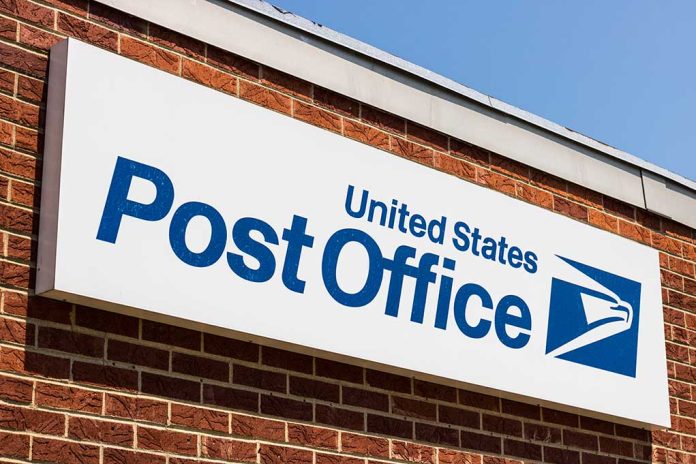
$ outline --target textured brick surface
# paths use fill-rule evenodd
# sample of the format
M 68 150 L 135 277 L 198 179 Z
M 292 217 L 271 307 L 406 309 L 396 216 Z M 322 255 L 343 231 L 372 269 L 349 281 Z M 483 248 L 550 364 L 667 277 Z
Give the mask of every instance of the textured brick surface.
M 442 464 L 516 464 L 524 461 L 566 464 L 696 463 L 696 231 L 375 108 L 91 0 L 0 0 L 0 246 L 0 458 L 3 462 L 128 463 L 184 464 L 222 462 L 341 464 L 407 462 Z M 672 418 L 672 429 L 650 432 L 602 420 L 335 361 L 295 353 L 235 339 L 31 296 L 36 259 L 43 132 L 41 112 L 46 100 L 47 48 L 65 36 L 75 37 L 207 87 L 256 104 L 457 177 L 654 248 L 660 253 Z

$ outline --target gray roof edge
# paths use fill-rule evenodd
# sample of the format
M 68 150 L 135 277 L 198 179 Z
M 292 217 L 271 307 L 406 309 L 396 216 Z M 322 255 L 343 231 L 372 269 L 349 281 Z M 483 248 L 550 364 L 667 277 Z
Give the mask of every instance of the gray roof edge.
M 376 61 L 386 64 L 435 85 L 446 89 L 495 110 L 558 135 L 562 137 L 644 170 L 659 175 L 688 189 L 696 192 L 696 181 L 692 180 L 587 136 L 529 112 L 477 91 L 448 78 L 346 35 L 275 6 L 263 0 L 225 0 L 233 3 L 350 50 Z

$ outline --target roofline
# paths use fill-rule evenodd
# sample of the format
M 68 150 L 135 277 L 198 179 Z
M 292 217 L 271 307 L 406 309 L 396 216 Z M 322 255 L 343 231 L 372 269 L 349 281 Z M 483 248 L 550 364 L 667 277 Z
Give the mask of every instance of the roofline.
M 107 5 L 281 71 L 456 138 L 460 139 L 539 170 L 689 226 L 696 229 L 696 182 L 467 87 L 354 39 L 259 0 L 107 0 L 100 0 Z
M 500 112 L 596 150 L 622 161 L 659 175 L 682 185 L 696 192 L 696 181 L 692 180 L 578 132 L 473 89 L 446 77 L 358 40 L 271 4 L 263 0 L 226 0 L 281 22 L 374 60 L 398 69 L 437 86 L 441 87 Z

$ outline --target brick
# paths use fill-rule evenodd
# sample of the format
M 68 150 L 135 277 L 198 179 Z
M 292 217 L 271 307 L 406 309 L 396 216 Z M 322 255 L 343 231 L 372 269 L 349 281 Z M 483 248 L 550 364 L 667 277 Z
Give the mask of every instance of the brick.
M 322 424 L 342 428 L 357 431 L 363 431 L 365 427 L 364 413 L 337 407 L 328 406 L 320 404 L 315 404 L 315 422 Z
M 440 448 L 438 451 L 438 464 L 481 464 L 482 459 L 480 455 L 477 455 L 464 452 L 456 451 Z
M 250 416 L 232 414 L 231 419 L 231 434 L 245 437 L 261 439 L 273 441 L 285 441 L 285 425 L 283 422 Z
M 597 436 L 575 431 L 569 430 L 563 430 L 563 442 L 565 445 L 572 446 L 583 449 L 593 451 L 598 451 L 598 440 Z
M 0 121 L 0 143 L 10 146 L 14 145 L 14 138 L 15 126 L 8 122 Z M 13 153 L 5 150 L 0 150 L 0 162 L 3 170 L 7 171 L 5 158 L 9 154 Z M 2 81 L 4 86 L 7 85 L 11 85 L 12 89 L 8 90 L 8 93 L 14 93 L 14 83 L 4 83 L 7 81 Z M 14 76 L 15 74 L 9 71 L 3 71 L 4 75 L 10 74 Z
M 172 371 L 192 376 L 206 378 L 225 382 L 229 381 L 230 375 L 229 363 L 207 358 L 174 352 L 172 355 Z
M 223 459 L 227 461 L 256 463 L 257 447 L 256 443 L 242 441 L 230 439 L 213 437 L 204 437 L 202 443 L 202 456 L 217 459 Z
M 599 448 L 600 452 L 605 453 L 629 457 L 633 457 L 633 443 L 625 441 L 612 438 L 605 437 L 599 436 Z
M 0 37 L 13 41 L 16 37 L 18 24 L 15 20 L 8 18 L 0 17 Z M 14 76 L 12 76 L 12 86 L 7 85 L 10 77 L 6 75 L 12 73 L 3 73 L 2 78 L 0 78 L 2 89 L 4 91 L 8 93 L 13 93 L 14 85 Z
M 389 150 L 389 137 L 387 133 L 368 125 L 346 119 L 343 123 L 343 127 L 344 135 L 358 141 L 383 150 Z
M 155 43 L 161 46 L 166 47 L 183 54 L 202 59 L 205 54 L 205 44 L 197 40 L 153 23 L 150 23 L 149 30 L 150 40 Z
M 330 402 L 339 403 L 339 387 L 338 385 L 312 379 L 292 376 L 290 378 L 290 393 L 294 395 L 301 396 L 307 398 L 312 398 Z
M 15 81 L 18 75 L 13 72 L 5 70 L 0 70 L 0 91 L 11 95 L 14 93 Z M 0 18 L 0 36 L 14 40 L 16 35 L 17 22 L 6 18 Z M 6 144 L 10 145 L 11 141 Z M 2 143 L 7 143 L 3 141 Z
M 661 269 L 661 279 L 662 285 L 676 290 L 682 291 L 684 288 L 684 278 L 678 274 L 667 271 L 668 270 Z
M 383 438 L 371 436 L 353 434 L 344 431 L 341 435 L 341 448 L 343 452 L 364 455 L 374 457 L 380 457 L 389 458 L 389 441 Z
M 531 423 L 524 423 L 524 435 L 525 439 L 544 442 L 545 443 L 555 443 L 560 444 L 562 441 L 561 430 L 557 428 L 539 424 Z
M 471 432 L 462 430 L 460 433 L 461 446 L 462 448 L 474 450 L 482 452 L 500 454 L 502 450 L 501 438 L 495 436 L 484 434 Z
M 669 256 L 669 269 L 673 271 L 684 275 L 688 277 L 693 278 L 694 274 L 694 264 L 690 262 L 671 256 Z
M 375 433 L 407 439 L 413 439 L 413 422 L 389 417 L 371 414 L 367 414 L 367 431 L 371 433 Z
M 208 430 L 226 433 L 228 430 L 229 414 L 224 412 L 184 405 L 176 404 L 171 404 L 171 424 L 176 425 L 204 430 Z
M 614 434 L 614 424 L 610 422 L 588 417 L 584 417 L 580 416 L 580 427 L 583 429 L 602 433 L 612 435 Z
M 620 220 L 619 223 L 619 234 L 629 239 L 643 243 L 647 245 L 650 245 L 651 238 L 649 229 L 643 227 L 626 221 Z
M 239 94 L 241 98 L 252 102 L 269 109 L 290 115 L 292 111 L 292 102 L 291 98 L 278 92 L 266 88 L 259 85 L 244 81 L 239 81 Z
M 168 419 L 168 405 L 164 402 L 146 398 L 117 395 L 107 393 L 105 396 L 105 414 L 111 416 L 115 416 L 133 420 L 166 424 Z
M 341 117 L 323 109 L 310 105 L 304 103 L 297 100 L 293 102 L 293 114 L 295 118 L 324 129 L 339 133 L 341 133 L 342 127 Z
M 364 460 L 356 458 L 333 454 L 329 454 L 317 453 L 315 461 L 316 464 L 364 464 Z
M 542 415 L 544 421 L 549 422 L 556 424 L 563 425 L 570 427 L 578 427 L 578 423 L 579 419 L 577 415 L 570 413 L 546 408 L 542 408 Z
M 72 368 L 73 381 L 77 382 L 81 382 L 118 389 L 129 390 L 137 390 L 138 386 L 138 373 L 133 370 L 119 368 L 101 364 L 95 364 L 75 361 Z
M 422 419 L 435 420 L 436 418 L 436 405 L 428 402 L 393 396 L 392 399 L 392 413 L 405 416 Z
M 353 383 L 362 384 L 364 377 L 364 371 L 362 367 L 324 359 L 318 358 L 315 360 L 316 366 L 316 375 L 335 379 Z
M 39 107 L 32 105 L 2 94 L 0 94 L 0 117 L 29 127 L 38 127 L 39 121 Z
M 27 373 L 52 378 L 65 379 L 69 377 L 70 373 L 70 361 L 67 359 L 50 356 L 39 353 L 26 351 L 7 347 L 0 347 L 0 370 L 4 370 L 22 373 Z
M 11 232 L 16 232 L 28 234 L 32 234 L 35 224 L 38 225 L 38 221 L 35 222 L 33 212 L 3 204 L 0 204 L 0 227 Z
M 288 441 L 293 444 L 305 446 L 338 450 L 338 432 L 330 429 L 316 427 L 297 424 L 288 424 Z
M 582 464 L 612 464 L 616 463 L 616 458 L 607 456 L 597 455 L 589 453 L 583 452 L 582 455 Z
M 435 464 L 436 453 L 435 449 L 431 447 L 396 440 L 392 442 L 392 458 L 412 462 L 431 464 Z
M 505 399 L 502 399 L 502 412 L 506 414 L 514 415 L 530 419 L 541 420 L 541 411 L 539 406 Z
M 584 222 L 588 222 L 588 208 L 584 206 L 566 199 L 558 196 L 554 196 L 554 211 L 555 211 L 570 217 Z
M 309 99 L 311 97 L 312 85 L 308 82 L 278 70 L 265 66 L 262 68 L 262 77 L 261 81 L 266 85 L 275 89 L 299 98 L 305 98 Z
M 434 153 L 432 149 L 409 141 L 398 137 L 390 137 L 390 151 L 404 158 L 432 167 L 434 166 Z
M 389 412 L 389 397 L 385 394 L 373 391 L 345 386 L 342 389 L 342 403 L 346 405 L 361 407 L 380 411 Z
M 492 153 L 490 155 L 490 166 L 492 170 L 499 172 L 507 176 L 523 180 L 528 180 L 530 176 L 529 167 L 523 164 L 508 158 Z
M 478 412 L 442 405 L 438 405 L 438 418 L 439 422 L 471 428 L 480 428 L 480 415 Z
M 311 421 L 313 416 L 312 404 L 307 402 L 277 396 L 265 395 L 261 395 L 261 412 L 265 414 L 295 420 Z
M 0 457 L 4 457 L 22 459 L 29 459 L 30 439 L 28 435 L 23 435 L 0 432 Z
M 62 409 L 97 414 L 101 414 L 103 400 L 102 402 L 103 393 L 61 385 L 52 384 L 37 382 L 35 395 L 37 405 L 49 408 Z
M 173 53 L 138 40 L 125 36 L 121 36 L 120 52 L 122 55 L 140 62 L 170 73 L 177 74 L 179 70 L 180 62 L 180 57 Z
M 311 451 L 272 445 L 261 444 L 259 450 L 260 464 L 313 464 L 313 454 Z
M 406 123 L 405 119 L 372 107 L 366 105 L 362 105 L 361 112 L 361 119 L 366 122 L 380 129 L 399 134 L 405 134 L 406 128 Z
M 459 446 L 459 431 L 455 429 L 451 428 L 421 423 L 415 423 L 415 436 L 416 440 L 436 444 L 450 446 Z
M 675 255 L 682 256 L 682 243 L 672 238 L 666 236 L 660 233 L 651 232 L 652 245 L 653 247 L 661 250 Z
M 200 383 L 198 382 L 144 372 L 141 375 L 141 386 L 142 392 L 165 397 L 187 401 L 192 401 L 196 402 L 200 401 Z
M 523 183 L 516 183 L 516 196 L 528 202 L 547 209 L 553 209 L 553 197 L 550 193 Z
M 90 18 L 109 27 L 120 31 L 129 32 L 138 36 L 145 36 L 147 29 L 147 22 L 144 20 L 101 3 L 94 2 L 90 2 L 89 15 Z
M 0 317 L 0 340 L 7 342 L 33 346 L 35 342 L 35 328 L 34 324 L 27 324 L 26 322 Z
M 443 152 L 447 152 L 449 148 L 448 145 L 448 136 L 424 126 L 408 121 L 407 124 L 407 138 L 421 144 L 426 145 Z
M 70 464 L 96 464 L 100 462 L 99 451 L 99 447 L 92 445 L 70 442 L 60 440 L 38 437 L 33 438 L 32 455 L 32 459 L 35 461 Z
M 411 378 L 385 372 L 368 369 L 366 371 L 366 383 L 373 387 L 404 393 L 412 393 Z
M 114 448 L 104 448 L 103 464 L 166 464 L 166 457 L 162 455 L 132 451 Z
M 205 333 L 204 336 L 204 352 L 251 362 L 258 362 L 259 358 L 259 347 L 257 344 Z
M 443 172 L 465 179 L 472 181 L 476 181 L 476 167 L 473 165 L 461 159 L 450 156 L 438 152 L 434 152 L 434 167 Z
M 347 116 L 357 117 L 359 116 L 360 104 L 356 101 L 322 87 L 315 85 L 313 95 L 314 103 L 318 105 Z
M 544 458 L 544 462 L 555 464 L 580 464 L 580 453 L 576 451 L 568 450 L 559 448 L 549 447 L 544 446 L 543 450 Z
M 21 260 L 26 262 L 31 261 L 33 256 L 36 256 L 37 247 L 37 243 L 28 238 L 12 235 L 7 235 L 6 245 L 7 247 L 7 256 L 14 259 Z
M 518 420 L 499 416 L 494 416 L 487 414 L 483 414 L 482 419 L 482 428 L 487 431 L 494 432 L 501 434 L 520 437 L 522 436 L 522 422 Z
M 190 60 L 184 59 L 182 66 L 182 76 L 186 78 L 211 88 L 230 94 L 237 94 L 237 79 L 214 68 Z
M 97 25 L 63 13 L 59 13 L 58 18 L 58 30 L 86 42 L 112 51 L 116 51 L 118 47 L 118 35 L 114 32 Z M 124 51 L 124 45 L 122 45 L 122 52 L 128 56 L 135 57 L 127 54 L 134 51 L 129 40 L 124 40 L 126 50 Z
M 10 286 L 26 289 L 30 286 L 31 270 L 28 266 L 21 265 L 10 262 L 0 262 L 0 283 Z
M 618 233 L 618 219 L 614 217 L 599 211 L 593 209 L 589 209 L 588 212 L 589 216 L 588 217 L 589 223 L 600 228 L 614 233 Z
M 42 144 L 43 142 L 43 137 L 35 130 L 18 126 L 15 129 L 15 145 L 18 150 L 22 150 L 33 153 L 38 153 L 43 150 Z
M 201 336 L 200 332 L 188 329 L 150 321 L 142 320 L 142 338 L 146 340 L 179 347 L 192 350 L 199 351 L 201 347 Z
M 54 45 L 64 39 L 63 37 L 28 25 L 20 24 L 19 31 L 19 42 L 29 46 L 43 51 L 47 51 Z
M 225 70 L 252 80 L 258 80 L 259 76 L 259 65 L 253 62 L 225 50 L 212 46 L 208 46 L 207 55 L 207 63 Z
M 483 185 L 503 193 L 514 196 L 516 194 L 517 186 L 516 188 L 517 182 L 513 179 L 492 171 L 484 170 L 479 168 L 477 171 L 477 182 Z
M 567 185 L 566 181 L 554 176 L 533 168 L 530 171 L 530 183 L 535 186 L 559 195 L 565 196 L 567 193 Z
M 76 325 L 107 333 L 121 335 L 134 338 L 137 338 L 139 333 L 139 319 L 121 314 L 104 311 L 79 305 L 76 305 Z
M 283 393 L 287 393 L 287 374 L 249 367 L 235 364 L 233 367 L 233 383 L 244 385 L 256 388 Z
M 132 426 L 115 422 L 103 421 L 89 418 L 79 417 L 70 417 L 68 425 L 68 437 L 78 440 L 105 443 L 122 446 L 129 447 L 133 445 L 134 434 Z
M 169 353 L 166 351 L 140 345 L 128 343 L 118 340 L 110 339 L 108 342 L 107 357 L 111 360 L 138 365 L 150 367 L 156 369 L 169 370 Z
M 38 342 L 39 347 L 49 349 L 73 353 L 91 357 L 102 358 L 104 355 L 104 339 L 90 335 L 49 327 L 40 327 L 39 331 Z
M 238 410 L 257 412 L 259 409 L 259 397 L 258 393 L 231 388 L 221 387 L 213 385 L 203 385 L 203 403 L 225 407 Z
M 542 457 L 542 447 L 539 445 L 522 441 L 508 439 L 504 439 L 504 453 L 512 456 L 539 461 Z
M 19 18 L 28 22 L 34 23 L 49 28 L 53 28 L 54 15 L 53 11 L 50 9 L 26 0 L 2 0 L 0 3 L 0 11 Z
M 64 433 L 65 421 L 65 416 L 61 414 L 8 405 L 0 405 L 0 428 L 18 431 L 25 431 L 43 434 L 56 435 L 61 435 Z
M 4 67 L 18 71 L 37 78 L 45 78 L 48 64 L 46 57 L 25 50 L 5 43 L 0 43 L 0 62 L 2 62 Z
M 193 434 L 156 429 L 144 427 L 138 427 L 137 434 L 138 447 L 142 449 L 174 453 L 195 456 L 197 453 L 197 437 Z
M 32 401 L 33 382 L 27 380 L 14 378 L 10 377 L 0 376 L 0 399 L 11 402 L 22 403 L 31 403 Z
M 500 411 L 500 399 L 490 395 L 464 390 L 459 390 L 459 403 L 468 406 L 486 409 L 492 411 Z
M 284 350 L 268 347 L 262 347 L 262 363 L 269 366 L 310 374 L 313 374 L 313 357 Z

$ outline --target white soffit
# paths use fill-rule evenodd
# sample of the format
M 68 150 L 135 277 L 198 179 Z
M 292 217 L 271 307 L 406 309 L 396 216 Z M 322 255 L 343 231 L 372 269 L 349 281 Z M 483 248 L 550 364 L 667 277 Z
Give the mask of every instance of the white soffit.
M 473 90 L 437 74 L 388 54 L 368 45 L 258 0 L 102 0 L 110 6 L 306 80 L 526 164 L 546 172 L 696 228 L 696 183 L 624 152 Z M 643 187 L 647 176 L 663 186 L 658 189 Z

